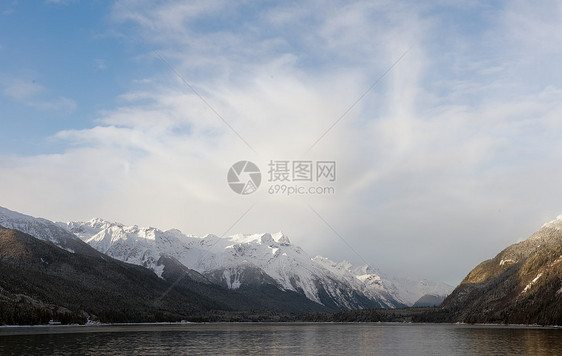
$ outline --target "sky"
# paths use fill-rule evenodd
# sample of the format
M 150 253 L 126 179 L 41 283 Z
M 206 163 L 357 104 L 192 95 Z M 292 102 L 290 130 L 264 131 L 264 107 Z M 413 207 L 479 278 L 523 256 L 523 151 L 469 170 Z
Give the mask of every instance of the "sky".
M 97 217 L 130 225 L 176 228 L 190 235 L 282 232 L 309 253 L 361 265 L 367 263 L 385 272 L 417 276 L 457 285 L 474 266 L 511 244 L 522 240 L 562 212 L 562 4 L 557 1 L 374 1 L 106 1 L 52 0 L 48 1 L 3 1 L 0 13 L 0 206 L 53 221 L 84 221 Z M 257 191 L 239 194 L 230 188 L 227 174 L 234 162 L 252 161 L 262 174 Z M 246 171 L 237 176 L 243 183 L 254 178 Z

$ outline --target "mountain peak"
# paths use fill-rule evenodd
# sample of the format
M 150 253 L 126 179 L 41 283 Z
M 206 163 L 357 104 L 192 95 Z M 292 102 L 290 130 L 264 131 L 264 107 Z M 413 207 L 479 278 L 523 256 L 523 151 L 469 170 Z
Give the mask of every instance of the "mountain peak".
M 0 206 L 0 226 L 2 222 L 6 222 L 10 221 L 13 222 L 26 223 L 39 221 L 43 223 L 50 223 L 48 220 L 37 218 L 14 211 L 8 209 Z
M 82 224 L 95 229 L 104 229 L 113 226 L 123 226 L 123 224 L 111 222 L 98 217 L 90 220 Z M 76 224 L 74 223 L 68 223 L 71 224 Z
M 556 219 L 545 224 L 527 239 L 507 247 L 491 259 L 482 262 L 475 267 L 445 301 L 443 307 L 453 311 L 457 321 L 485 323 L 515 323 L 552 325 L 559 323 L 562 318 L 561 298 L 562 294 L 560 286 L 562 271 L 562 216 L 559 215 Z
M 544 224 L 543 224 L 541 228 L 553 228 L 557 230 L 561 230 L 562 228 L 562 214 L 555 217 L 557 218 L 553 220 Z
M 291 245 L 289 238 L 281 232 L 271 234 L 271 233 L 245 234 L 235 234 L 226 238 L 236 243 L 250 243 L 255 242 L 260 244 L 271 245 L 278 244 L 287 245 Z M 209 234 L 207 237 L 211 236 Z M 213 235 L 212 236 L 217 237 Z
M 84 254 L 92 255 L 96 255 L 99 253 L 84 243 L 76 236 L 68 231 L 66 227 L 48 220 L 41 218 L 37 218 L 0 207 L 0 225 L 6 228 L 17 230 L 30 235 L 41 240 L 50 242 L 61 248 L 73 253 L 79 251 Z
M 277 241 L 276 242 L 282 245 L 290 245 L 291 243 L 288 237 L 281 232 L 276 232 L 278 233 L 273 234 L 273 238 Z

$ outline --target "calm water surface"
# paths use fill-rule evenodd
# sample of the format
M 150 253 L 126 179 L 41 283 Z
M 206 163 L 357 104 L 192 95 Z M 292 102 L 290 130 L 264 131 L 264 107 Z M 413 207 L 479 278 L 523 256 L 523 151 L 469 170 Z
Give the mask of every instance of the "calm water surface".
M 465 355 L 527 355 L 531 356 L 562 355 L 562 330 L 557 329 L 526 327 L 477 326 L 440 324 L 350 323 L 242 323 L 238 324 L 140 325 L 72 327 L 0 328 L 0 355 L 192 355 L 201 354 L 224 355 Z

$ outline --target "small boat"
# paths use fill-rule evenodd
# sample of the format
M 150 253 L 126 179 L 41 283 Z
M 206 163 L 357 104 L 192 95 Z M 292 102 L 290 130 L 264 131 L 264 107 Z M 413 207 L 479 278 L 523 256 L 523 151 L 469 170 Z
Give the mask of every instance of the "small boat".
M 61 322 L 59 321 L 55 321 L 51 319 L 48 323 L 50 324 L 48 325 L 61 325 Z

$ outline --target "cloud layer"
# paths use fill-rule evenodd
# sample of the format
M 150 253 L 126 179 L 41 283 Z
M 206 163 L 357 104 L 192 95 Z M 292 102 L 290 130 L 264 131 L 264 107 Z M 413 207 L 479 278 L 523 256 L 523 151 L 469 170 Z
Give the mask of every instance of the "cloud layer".
M 194 234 L 282 231 L 310 252 L 372 265 L 456 283 L 477 263 L 518 239 L 523 239 L 543 223 L 560 213 L 562 151 L 559 139 L 562 126 L 558 34 L 562 26 L 560 4 L 548 3 L 507 2 L 496 8 L 476 1 L 460 7 L 445 1 L 424 6 L 414 2 L 287 2 L 265 6 L 223 1 L 182 2 L 167 1 L 157 5 L 151 1 L 116 1 L 111 10 L 110 27 L 130 45 L 140 47 L 137 59 L 154 69 L 132 84 L 118 99 L 118 106 L 105 109 L 89 129 L 61 131 L 51 138 L 65 143 L 67 149 L 59 154 L 24 157 L 0 157 L 0 193 L 5 206 L 56 220 L 88 219 L 100 215 L 109 220 L 171 228 Z M 226 172 L 233 162 L 249 158 L 265 170 L 270 160 L 336 160 L 338 172 L 335 195 L 294 197 L 268 195 L 265 186 L 252 196 L 237 196 L 226 185 Z M 41 88 L 11 86 L 3 92 L 17 100 L 25 100 Z M 346 110 L 374 83 L 373 89 L 346 114 Z M 310 146 L 337 121 L 336 125 L 309 151 Z M 376 82 L 406 51 L 405 55 L 380 81 Z M 347 248 L 342 236 L 360 255 Z M 320 220 L 310 206 L 330 224 Z

